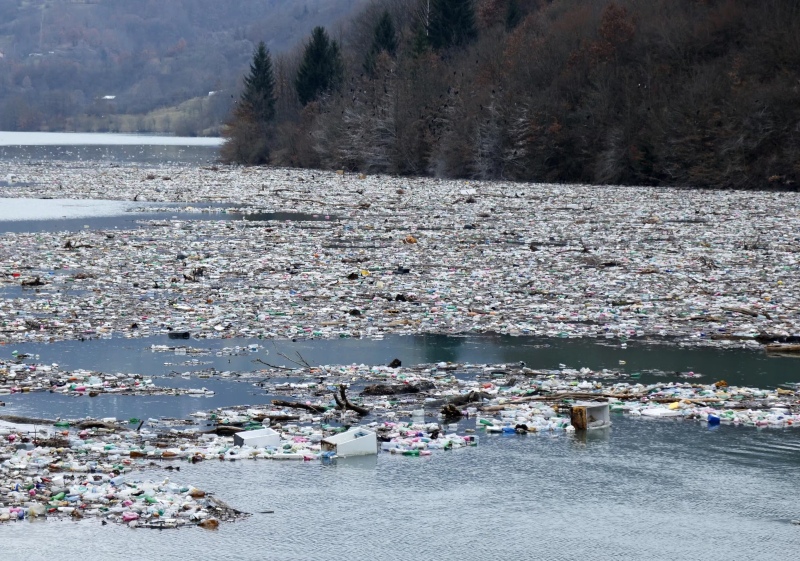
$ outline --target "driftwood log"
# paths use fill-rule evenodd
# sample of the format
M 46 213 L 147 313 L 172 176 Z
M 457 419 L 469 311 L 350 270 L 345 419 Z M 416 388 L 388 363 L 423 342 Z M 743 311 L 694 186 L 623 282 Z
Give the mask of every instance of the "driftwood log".
M 279 407 L 295 408 L 300 409 L 306 410 L 315 413 L 323 413 L 326 411 L 325 407 L 296 402 L 293 402 L 281 400 L 272 400 L 272 404 Z
M 492 405 L 490 406 L 485 406 L 479 409 L 483 412 L 495 412 L 502 411 L 506 409 L 508 409 L 509 405 Z
M 472 391 L 466 394 L 455 396 L 449 400 L 449 403 L 454 406 L 467 405 L 465 404 L 476 402 L 480 402 L 483 398 L 488 399 L 492 396 L 484 392 L 478 392 Z
M 78 423 L 74 426 L 79 429 L 90 429 L 99 428 L 111 430 L 115 430 L 118 428 L 116 424 L 101 422 L 103 421 L 87 420 Z
M 26 287 L 35 287 L 42 286 L 46 284 L 39 276 L 38 276 L 31 280 L 25 280 L 21 281 L 21 286 Z
M 750 316 L 751 317 L 757 317 L 762 314 L 766 319 L 770 320 L 772 319 L 769 313 L 763 310 L 756 310 L 739 307 L 722 306 L 721 310 L 733 313 L 737 313 Z
M 337 408 L 341 410 L 351 410 L 362 416 L 369 414 L 369 409 L 352 404 L 347 398 L 346 393 L 346 386 L 342 384 L 339 387 L 339 393 L 334 393 L 334 398 L 337 404 Z
M 375 396 L 386 395 L 396 395 L 417 393 L 435 388 L 434 382 L 423 381 L 417 384 L 374 384 L 366 387 L 362 390 L 361 395 Z
M 794 344 L 800 344 L 800 335 L 784 335 L 764 332 L 760 332 L 755 338 L 756 341 L 763 344 L 773 343 Z
M 0 420 L 5 421 L 11 423 L 26 424 L 39 425 L 53 425 L 57 422 L 56 420 L 39 418 L 28 417 L 13 415 L 0 415 Z
M 800 344 L 770 344 L 765 346 L 765 350 L 767 353 L 784 354 L 800 354 Z
M 271 415 L 262 414 L 258 415 L 254 415 L 251 420 L 258 422 L 262 422 L 266 419 L 269 419 L 271 423 L 274 422 L 278 422 L 297 421 L 300 417 L 297 415 Z
M 242 427 L 226 425 L 220 425 L 209 431 L 220 436 L 232 436 L 237 433 L 242 432 Z
M 460 410 L 454 405 L 451 403 L 442 407 L 441 411 L 443 415 L 445 420 L 456 420 L 461 418 L 462 414 Z

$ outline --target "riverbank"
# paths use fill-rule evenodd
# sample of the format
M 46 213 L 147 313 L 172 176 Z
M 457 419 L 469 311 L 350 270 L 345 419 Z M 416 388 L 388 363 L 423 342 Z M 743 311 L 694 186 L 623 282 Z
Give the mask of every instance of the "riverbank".
M 21 165 L 0 163 L 1 197 L 102 199 L 229 204 L 246 212 L 301 212 L 324 218 L 316 221 L 201 221 L 163 219 L 138 222 L 136 229 L 86 229 L 81 232 L 34 232 L 0 235 L 0 289 L 23 285 L 27 297 L 3 299 L 1 342 L 31 342 L 113 336 L 140 337 L 166 333 L 185 333 L 196 338 L 254 337 L 269 338 L 380 337 L 387 334 L 498 334 L 625 339 L 665 337 L 692 344 L 727 347 L 793 338 L 800 334 L 800 237 L 800 194 L 693 191 L 670 189 L 452 181 L 358 176 L 307 170 L 221 167 L 104 165 L 87 163 Z

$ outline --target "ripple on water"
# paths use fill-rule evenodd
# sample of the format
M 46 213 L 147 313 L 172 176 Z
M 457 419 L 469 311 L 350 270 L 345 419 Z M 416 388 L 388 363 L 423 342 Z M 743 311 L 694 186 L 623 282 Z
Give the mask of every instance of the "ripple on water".
M 420 458 L 387 455 L 338 461 L 335 465 L 257 462 L 181 464 L 181 472 L 158 471 L 152 475 L 190 482 L 214 492 L 231 505 L 253 513 L 272 509 L 274 514 L 259 514 L 211 533 L 192 528 L 175 532 L 154 532 L 99 525 L 94 521 L 14 524 L 0 528 L 5 558 L 50 559 L 80 556 L 87 561 L 129 559 L 133 555 L 171 559 L 206 558 L 224 559 L 345 559 L 352 560 L 439 559 L 445 560 L 532 559 L 783 559 L 800 545 L 800 532 L 786 521 L 800 516 L 795 489 L 800 461 L 800 431 L 759 432 L 746 427 L 724 427 L 710 433 L 702 423 L 674 421 L 652 422 L 617 415 L 608 434 L 587 438 L 573 437 L 481 435 L 479 446 Z

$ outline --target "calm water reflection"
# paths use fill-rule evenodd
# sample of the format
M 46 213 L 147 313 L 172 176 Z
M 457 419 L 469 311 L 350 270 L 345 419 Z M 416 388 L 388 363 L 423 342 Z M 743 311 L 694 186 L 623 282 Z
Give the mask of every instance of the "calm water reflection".
M 94 161 L 110 163 L 149 163 L 153 164 L 174 163 L 207 164 L 217 160 L 219 147 L 223 139 L 215 138 L 197 138 L 120 134 L 64 133 L 37 133 L 0 131 L 0 160 L 15 161 L 22 163 L 38 161 Z
M 562 364 L 569 368 L 612 369 L 627 373 L 641 373 L 641 382 L 680 379 L 679 375 L 691 371 L 704 376 L 698 380 L 705 384 L 724 378 L 731 384 L 773 388 L 784 383 L 800 382 L 800 361 L 790 357 L 770 357 L 760 350 L 687 347 L 631 341 L 623 348 L 613 340 L 521 337 L 497 335 L 464 336 L 422 335 L 411 336 L 391 335 L 382 340 L 344 338 L 340 339 L 274 340 L 243 338 L 221 339 L 171 339 L 165 335 L 141 339 L 100 339 L 51 343 L 8 344 L 0 348 L 0 357 L 10 358 L 12 350 L 40 355 L 40 363 L 56 362 L 69 369 L 80 368 L 159 375 L 177 368 L 164 366 L 164 362 L 178 363 L 192 357 L 175 356 L 173 352 L 155 353 L 150 350 L 153 344 L 201 349 L 211 354 L 199 358 L 219 370 L 249 371 L 262 368 L 251 361 L 256 358 L 266 358 L 256 353 L 237 356 L 215 356 L 220 350 L 259 344 L 269 353 L 269 362 L 277 365 L 292 366 L 281 354 L 292 356 L 298 353 L 311 364 L 387 364 L 398 357 L 405 366 L 442 361 L 478 363 L 506 363 L 523 361 L 533 369 L 558 369 Z
M 54 394 L 17 394 L 5 396 L 7 413 L 53 415 L 68 417 L 157 417 L 163 415 L 183 417 L 196 410 L 235 405 L 268 403 L 270 398 L 248 381 L 235 382 L 216 377 L 183 379 L 169 374 L 214 369 L 218 371 L 251 372 L 265 367 L 254 360 L 263 360 L 275 365 L 291 367 L 296 365 L 281 356 L 296 357 L 298 353 L 311 364 L 349 364 L 384 365 L 398 357 L 405 366 L 442 361 L 482 364 L 524 362 L 531 368 L 558 370 L 561 363 L 571 368 L 610 369 L 627 374 L 639 374 L 638 381 L 645 383 L 664 381 L 688 381 L 682 376 L 691 371 L 704 377 L 689 380 L 706 384 L 724 378 L 729 384 L 773 388 L 783 384 L 800 382 L 798 359 L 788 357 L 767 357 L 763 352 L 740 349 L 687 348 L 629 342 L 626 349 L 607 341 L 498 336 L 455 337 L 423 335 L 419 336 L 389 336 L 380 341 L 364 339 L 309 340 L 302 341 L 243 339 L 207 340 L 176 340 L 163 336 L 144 339 L 102 339 L 41 344 L 7 345 L 0 348 L 0 357 L 11 359 L 13 350 L 40 357 L 27 362 L 57 363 L 64 369 L 84 369 L 112 373 L 135 373 L 156 377 L 156 384 L 171 387 L 206 387 L 216 392 L 214 396 L 206 398 L 162 396 L 145 397 L 101 395 L 95 398 L 77 398 Z M 152 344 L 204 349 L 205 355 L 197 356 L 151 351 Z M 263 349 L 256 353 L 244 352 L 249 343 L 262 345 Z M 223 354 L 223 348 L 234 349 L 237 345 L 242 349 L 242 354 Z M 193 357 L 204 363 L 196 366 L 182 364 Z
M 78 146 L 141 146 L 145 147 L 160 146 L 194 146 L 217 147 L 223 143 L 223 139 L 218 137 L 185 137 L 165 135 L 71 132 L 48 132 L 0 131 L 0 146 L 11 146 L 15 147 L 28 146 L 49 146 L 59 148 L 68 148 Z
M 260 222 L 278 221 L 285 222 L 321 222 L 337 220 L 330 215 L 286 212 L 247 212 L 243 209 L 230 208 L 228 204 L 192 204 L 199 211 L 186 211 L 187 204 L 181 203 L 157 203 L 105 200 L 0 198 L 0 232 L 75 232 L 85 230 L 108 230 L 119 229 L 126 230 L 144 228 L 143 221 L 237 221 Z M 147 207 L 156 207 L 158 211 L 148 212 Z

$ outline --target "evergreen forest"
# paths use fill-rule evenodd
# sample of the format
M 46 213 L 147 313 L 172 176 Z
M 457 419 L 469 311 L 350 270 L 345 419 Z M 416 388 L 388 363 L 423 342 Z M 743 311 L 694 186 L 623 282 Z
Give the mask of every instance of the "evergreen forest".
M 374 0 L 336 31 L 319 26 L 293 51 L 275 55 L 257 50 L 241 95 L 228 122 L 223 157 L 232 162 L 337 169 L 360 172 L 445 177 L 604 184 L 665 185 L 718 188 L 796 188 L 800 172 L 800 3 L 770 0 Z M 270 98 L 269 111 L 258 111 L 252 86 L 264 82 L 263 94 Z M 256 62 L 266 56 L 270 75 L 258 77 Z

